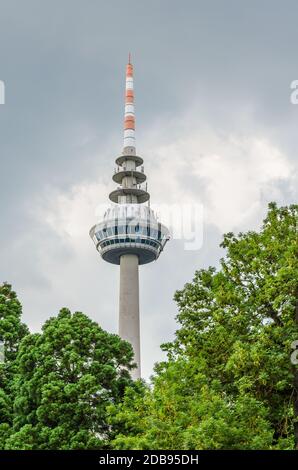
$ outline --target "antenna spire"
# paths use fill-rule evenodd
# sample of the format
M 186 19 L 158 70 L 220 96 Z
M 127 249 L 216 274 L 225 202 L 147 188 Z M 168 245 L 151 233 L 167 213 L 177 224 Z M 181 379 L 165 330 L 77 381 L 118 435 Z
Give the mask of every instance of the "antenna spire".
M 131 53 L 129 53 L 128 59 L 128 63 L 126 67 L 126 79 L 125 102 L 124 129 L 124 138 L 123 155 L 136 155 L 135 144 L 135 121 L 134 100 L 133 77 L 133 66 L 131 62 Z

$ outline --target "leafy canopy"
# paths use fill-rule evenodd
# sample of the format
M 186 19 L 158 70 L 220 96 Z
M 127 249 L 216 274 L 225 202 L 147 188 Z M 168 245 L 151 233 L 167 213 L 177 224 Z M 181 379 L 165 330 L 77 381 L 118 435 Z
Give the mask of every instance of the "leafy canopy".
M 11 429 L 13 418 L 13 404 L 15 397 L 13 387 L 13 380 L 17 370 L 16 362 L 16 358 L 21 339 L 28 333 L 28 329 L 21 321 L 22 307 L 10 285 L 5 282 L 0 288 L 0 379 L 0 449 L 3 449 L 5 441 Z
M 73 314 L 67 309 L 62 309 L 57 317 L 49 319 L 42 328 L 42 333 L 28 335 L 22 340 L 16 362 L 17 372 L 14 382 L 15 392 L 13 430 L 5 445 L 5 449 L 85 449 L 102 448 L 106 446 L 111 429 L 107 422 L 106 407 L 112 403 L 118 403 L 122 398 L 125 387 L 133 383 L 128 372 L 132 367 L 133 352 L 131 346 L 116 335 L 107 333 L 80 311 Z

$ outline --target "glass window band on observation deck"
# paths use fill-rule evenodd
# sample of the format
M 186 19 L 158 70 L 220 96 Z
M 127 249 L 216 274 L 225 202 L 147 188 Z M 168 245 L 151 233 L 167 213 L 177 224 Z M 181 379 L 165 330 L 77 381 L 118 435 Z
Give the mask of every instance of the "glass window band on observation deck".
M 159 241 L 161 241 L 167 238 L 167 233 L 163 232 L 161 224 L 156 225 L 158 226 L 144 225 L 139 223 L 135 225 L 131 224 L 126 224 L 124 225 L 120 224 L 112 226 L 105 226 L 95 232 L 95 236 L 97 241 L 101 241 L 110 237 L 114 237 L 119 235 L 128 234 L 148 238 L 146 237 Z
M 99 243 L 100 247 L 104 248 L 111 245 L 123 244 L 132 243 L 130 244 L 140 243 L 144 245 L 148 245 L 154 247 L 155 249 L 159 249 L 161 248 L 161 244 L 155 240 L 149 239 L 139 238 L 141 237 L 131 238 L 128 237 L 124 238 L 111 238 Z

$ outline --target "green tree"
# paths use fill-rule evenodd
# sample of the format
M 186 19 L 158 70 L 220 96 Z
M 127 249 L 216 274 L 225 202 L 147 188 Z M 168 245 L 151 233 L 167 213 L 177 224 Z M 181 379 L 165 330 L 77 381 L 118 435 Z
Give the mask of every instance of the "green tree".
M 17 369 L 16 362 L 16 357 L 21 339 L 28 333 L 28 329 L 21 321 L 22 307 L 15 294 L 9 284 L 5 283 L 0 286 L 0 378 L 0 449 L 3 449 L 5 441 L 11 430 L 13 415 L 13 403 L 14 399 L 13 380 Z
M 268 448 L 272 440 L 273 431 L 268 421 L 265 407 L 253 397 L 245 393 L 233 400 L 223 392 L 221 384 L 215 380 L 210 382 L 203 372 L 204 368 L 194 361 L 188 361 L 184 358 L 161 365 L 153 381 L 153 389 L 142 385 L 127 388 L 123 402 L 110 407 L 110 421 L 118 431 L 112 441 L 112 446 L 116 449 L 150 449 L 159 450 L 168 449 L 172 450 L 179 449 L 257 449 Z
M 106 414 L 107 405 L 120 402 L 126 386 L 132 384 L 129 371 L 132 367 L 133 352 L 131 346 L 117 336 L 103 331 L 98 325 L 80 312 L 72 314 L 66 309 L 62 309 L 57 317 L 49 319 L 42 328 L 42 333 L 28 335 L 23 339 L 17 358 L 18 373 L 15 378 L 16 397 L 14 403 L 14 419 L 13 432 L 6 442 L 6 449 L 85 449 L 102 448 L 107 445 L 111 428 L 107 423 Z
M 123 404 L 110 407 L 110 421 L 119 429 L 113 441 L 114 448 L 157 449 L 289 449 L 298 444 L 298 390 L 297 367 L 290 362 L 292 342 L 298 339 L 297 316 L 297 291 L 298 279 L 297 224 L 298 206 L 278 207 L 272 203 L 260 231 L 225 235 L 222 245 L 226 250 L 226 257 L 221 260 L 220 269 L 208 268 L 196 272 L 193 281 L 175 294 L 179 312 L 177 318 L 180 325 L 175 341 L 163 346 L 169 359 L 156 367 L 152 388 L 127 389 Z

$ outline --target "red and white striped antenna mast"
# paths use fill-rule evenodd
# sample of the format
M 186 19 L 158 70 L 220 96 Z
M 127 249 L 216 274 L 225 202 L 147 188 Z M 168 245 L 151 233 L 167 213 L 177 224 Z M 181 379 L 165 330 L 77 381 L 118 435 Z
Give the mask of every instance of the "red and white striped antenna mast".
M 123 155 L 136 155 L 135 132 L 135 120 L 134 99 L 133 76 L 133 66 L 131 62 L 131 53 L 129 53 L 128 62 L 126 69 L 126 76 L 125 99 L 125 104 L 124 127 L 124 134 Z

